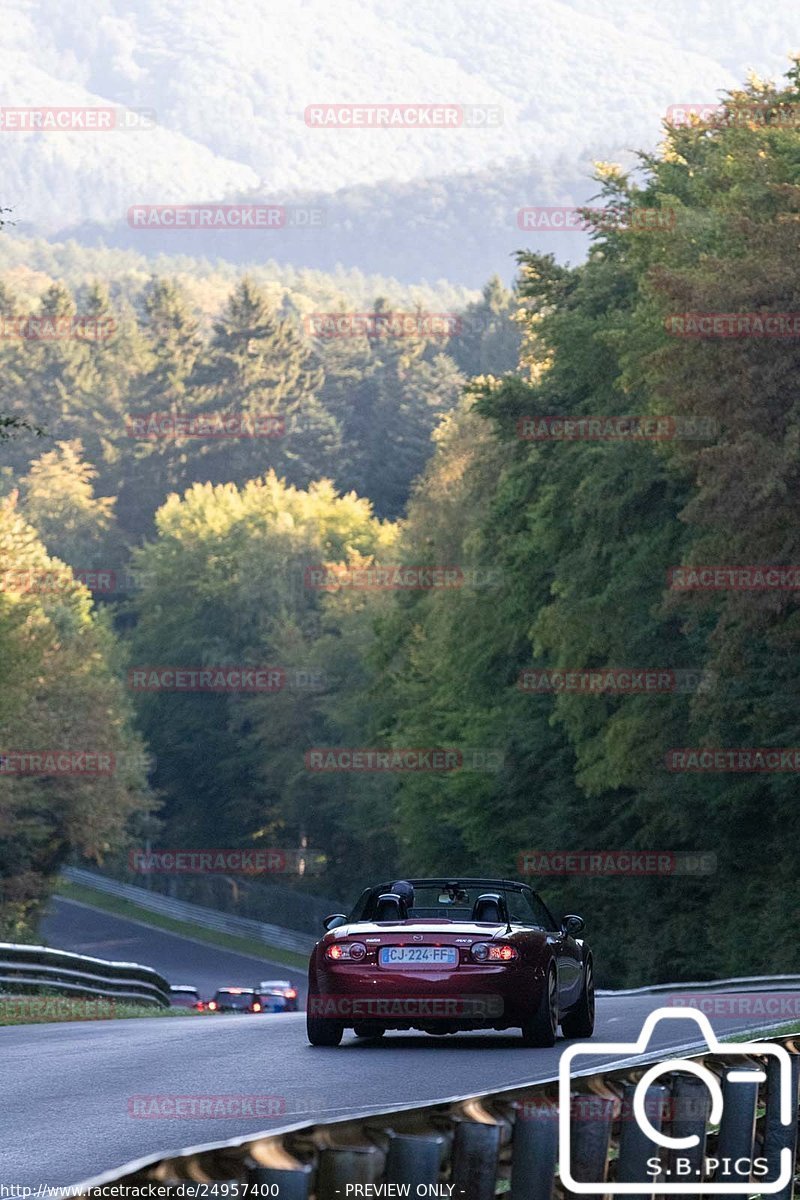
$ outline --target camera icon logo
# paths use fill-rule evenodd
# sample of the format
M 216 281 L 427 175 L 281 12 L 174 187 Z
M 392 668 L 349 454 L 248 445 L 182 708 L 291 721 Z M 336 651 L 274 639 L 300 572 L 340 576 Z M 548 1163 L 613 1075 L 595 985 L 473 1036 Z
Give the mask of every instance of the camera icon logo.
M 607 1196 L 633 1194 L 666 1195 L 679 1193 L 701 1195 L 751 1195 L 756 1191 L 762 1195 L 779 1192 L 788 1186 L 793 1176 L 793 1152 L 785 1145 L 776 1162 L 767 1163 L 765 1159 L 747 1159 L 741 1180 L 728 1178 L 721 1182 L 682 1178 L 675 1182 L 664 1182 L 658 1172 L 634 1182 L 583 1182 L 573 1176 L 571 1151 L 571 1104 L 572 1082 L 575 1073 L 592 1074 L 598 1071 L 574 1066 L 577 1059 L 594 1059 L 602 1055 L 632 1061 L 614 1065 L 636 1065 L 636 1059 L 646 1054 L 656 1025 L 661 1021 L 680 1019 L 695 1021 L 710 1052 L 732 1058 L 770 1057 L 779 1063 L 779 1120 L 782 1128 L 790 1129 L 792 1125 L 792 1072 L 790 1055 L 784 1047 L 765 1042 L 719 1042 L 706 1015 L 683 1008 L 658 1008 L 648 1015 L 636 1043 L 592 1043 L 591 1050 L 580 1044 L 569 1048 L 561 1055 L 559 1071 L 559 1154 L 561 1182 L 565 1191 L 581 1195 Z M 632 1104 L 633 1117 L 640 1130 L 654 1145 L 653 1156 L 665 1151 L 675 1152 L 699 1147 L 702 1138 L 694 1134 L 683 1137 L 673 1136 L 655 1128 L 649 1119 L 646 1103 L 647 1089 L 666 1073 L 685 1072 L 700 1078 L 707 1086 L 710 1096 L 709 1122 L 717 1125 L 723 1117 L 723 1094 L 717 1076 L 703 1064 L 682 1057 L 666 1057 L 645 1071 L 635 1088 Z M 766 1072 L 752 1069 L 752 1062 L 745 1071 L 729 1070 L 726 1077 L 728 1083 L 765 1081 Z

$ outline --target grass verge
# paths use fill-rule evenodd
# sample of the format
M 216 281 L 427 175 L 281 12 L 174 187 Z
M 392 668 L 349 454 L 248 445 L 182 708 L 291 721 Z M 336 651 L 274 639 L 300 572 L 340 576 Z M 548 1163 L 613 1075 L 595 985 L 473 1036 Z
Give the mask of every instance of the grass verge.
M 307 956 L 277 947 L 273 947 L 255 939 L 213 931 L 189 922 L 179 920 L 145 909 L 130 901 L 107 894 L 81 884 L 60 880 L 55 894 L 75 900 L 115 915 L 141 921 L 153 927 L 188 937 L 221 948 L 239 952 L 273 964 L 289 966 L 303 971 L 307 968 L 308 960 Z
M 757 1041 L 763 1038 L 788 1036 L 793 1034 L 800 1035 L 800 1021 L 795 1020 L 782 1025 L 762 1028 L 744 1033 L 737 1034 L 727 1040 L 735 1042 L 742 1042 Z

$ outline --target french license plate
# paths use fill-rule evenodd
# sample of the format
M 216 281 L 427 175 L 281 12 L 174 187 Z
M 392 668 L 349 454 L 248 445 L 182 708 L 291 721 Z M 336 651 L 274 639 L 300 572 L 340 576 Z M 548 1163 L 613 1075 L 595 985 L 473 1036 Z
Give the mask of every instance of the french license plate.
M 379 952 L 379 965 L 386 968 L 403 968 L 449 966 L 456 966 L 458 962 L 458 949 L 453 947 L 417 946 L 392 946 L 381 948 Z

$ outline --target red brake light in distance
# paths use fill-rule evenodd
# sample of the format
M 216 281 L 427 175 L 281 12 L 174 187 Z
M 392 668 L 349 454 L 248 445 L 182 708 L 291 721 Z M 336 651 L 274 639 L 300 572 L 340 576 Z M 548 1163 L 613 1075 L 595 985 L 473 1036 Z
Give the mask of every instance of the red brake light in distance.
M 293 988 L 289 988 L 284 991 L 284 996 L 291 999 L 297 997 L 297 991 Z
M 340 942 L 329 946 L 326 950 L 326 958 L 336 961 L 360 961 L 366 956 L 367 948 L 363 943 L 357 942 L 348 943 Z
M 475 943 L 471 949 L 472 958 L 478 962 L 509 962 L 518 958 L 518 952 L 515 947 L 505 944 Z
M 261 1004 L 258 1002 L 254 1002 L 253 1006 L 252 1007 L 253 1012 L 260 1012 L 262 1008 Z

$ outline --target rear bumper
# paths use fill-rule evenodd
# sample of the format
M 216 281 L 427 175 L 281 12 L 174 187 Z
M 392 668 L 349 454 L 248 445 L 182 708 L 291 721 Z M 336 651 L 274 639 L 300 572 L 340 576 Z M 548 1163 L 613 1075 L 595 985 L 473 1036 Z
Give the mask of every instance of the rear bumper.
M 517 1026 L 529 1017 L 541 994 L 545 974 L 514 964 L 462 967 L 450 972 L 381 970 L 371 965 L 353 964 L 318 967 L 315 978 L 310 980 L 307 1008 L 310 1015 L 340 1021 L 346 1028 L 355 1025 L 379 1025 L 389 1029 L 418 1028 L 439 1031 L 486 1028 L 499 1029 Z

